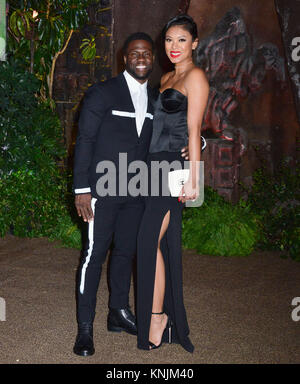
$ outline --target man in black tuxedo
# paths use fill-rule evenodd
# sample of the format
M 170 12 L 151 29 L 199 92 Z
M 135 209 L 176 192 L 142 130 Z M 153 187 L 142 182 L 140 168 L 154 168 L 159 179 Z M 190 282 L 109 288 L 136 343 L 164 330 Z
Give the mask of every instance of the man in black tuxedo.
M 136 33 L 128 37 L 124 45 L 124 59 L 126 70 L 116 77 L 104 82 L 99 82 L 88 89 L 85 95 L 79 121 L 79 130 L 75 147 L 74 178 L 75 203 L 78 214 L 88 225 L 88 243 L 78 271 L 77 294 L 77 312 L 78 332 L 73 352 L 84 357 L 94 353 L 93 334 L 93 323 L 95 315 L 96 297 L 103 263 L 112 240 L 114 244 L 111 256 L 109 312 L 107 322 L 108 330 L 116 332 L 124 331 L 133 334 L 137 334 L 135 318 L 129 307 L 129 293 L 133 258 L 136 251 L 136 242 L 139 225 L 144 209 L 143 196 L 135 197 L 119 192 L 117 181 L 115 196 L 99 196 L 97 182 L 105 173 L 96 166 L 103 161 L 110 160 L 115 166 L 117 179 L 124 176 L 119 163 L 119 153 L 126 154 L 127 163 L 137 160 L 146 161 L 152 133 L 153 110 L 151 103 L 151 90 L 146 83 L 153 68 L 154 54 L 154 44 L 150 36 L 144 33 Z M 134 175 L 127 174 L 128 180 Z

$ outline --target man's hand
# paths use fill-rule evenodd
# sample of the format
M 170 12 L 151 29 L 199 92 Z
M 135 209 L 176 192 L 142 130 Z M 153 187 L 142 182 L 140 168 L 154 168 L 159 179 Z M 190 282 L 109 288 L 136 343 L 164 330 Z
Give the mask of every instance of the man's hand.
M 91 195 L 92 194 L 89 193 L 85 194 L 79 194 L 75 196 L 75 204 L 79 217 L 82 217 L 85 222 L 89 222 L 93 220 L 93 212 L 91 206 Z
M 189 153 L 188 146 L 186 146 L 182 148 L 181 151 L 181 156 L 185 158 L 185 160 L 189 160 Z

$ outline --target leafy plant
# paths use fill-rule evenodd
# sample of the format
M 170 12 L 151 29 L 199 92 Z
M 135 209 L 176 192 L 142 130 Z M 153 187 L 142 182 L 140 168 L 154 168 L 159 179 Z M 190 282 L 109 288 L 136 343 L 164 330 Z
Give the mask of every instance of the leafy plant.
M 292 165 L 285 159 L 273 174 L 267 171 L 266 165 L 256 171 L 253 176 L 254 184 L 248 195 L 248 203 L 251 210 L 256 213 L 260 220 L 263 233 L 263 236 L 258 245 L 263 249 L 271 249 L 284 251 L 296 260 L 300 261 L 300 179 L 299 164 Z
M 255 215 L 254 216 L 244 202 L 239 203 L 241 204 L 234 205 L 226 201 L 215 191 L 209 187 L 206 187 L 204 202 L 201 207 L 185 209 L 183 213 L 182 234 L 183 247 L 197 250 L 200 254 L 205 254 L 221 256 L 245 256 L 250 254 L 254 249 L 261 235 L 259 224 Z
M 49 235 L 49 240 L 59 240 L 65 246 L 70 248 L 74 248 L 79 250 L 82 249 L 82 232 L 80 228 L 80 224 L 76 221 L 72 219 L 71 215 L 66 212 L 59 217 L 56 225 L 52 229 L 51 233 Z
M 39 103 L 35 95 L 38 91 L 41 83 L 32 75 L 28 72 L 24 72 L 17 63 L 0 63 L 0 112 L 0 140 L 1 144 L 0 151 L 0 177 L 4 175 L 17 171 L 21 168 L 38 172 L 42 169 L 47 169 L 48 173 L 53 171 L 57 166 L 57 161 L 65 156 L 66 152 L 62 140 L 62 131 L 57 114 L 52 111 L 47 104 Z
M 95 59 L 96 53 L 96 48 L 95 37 L 91 35 L 90 38 L 91 39 L 85 38 L 82 40 L 82 44 L 80 46 L 82 56 L 86 61 L 90 61 L 94 59 Z
M 14 57 L 22 62 L 27 66 L 31 73 L 34 73 L 42 82 L 42 93 L 45 98 L 52 97 L 53 80 L 55 65 L 58 57 L 64 52 L 68 45 L 74 31 L 81 27 L 88 20 L 87 7 L 92 1 L 87 0 L 11 0 L 10 5 L 8 29 L 9 33 L 8 46 L 8 51 L 12 53 Z
M 74 225 L 70 215 L 70 201 L 72 197 L 69 191 L 69 177 L 63 166 L 63 162 L 66 152 L 62 140 L 62 130 L 58 117 L 47 104 L 39 102 L 35 95 L 39 88 L 40 83 L 31 73 L 25 72 L 16 64 L 1 63 L 0 68 L 0 144 L 0 235 L 3 236 L 11 230 L 17 236 L 37 237 L 44 236 L 61 240 L 67 245 L 75 243 Z M 65 234 L 72 232 L 72 236 L 68 240 Z M 76 236 L 80 234 L 79 229 Z

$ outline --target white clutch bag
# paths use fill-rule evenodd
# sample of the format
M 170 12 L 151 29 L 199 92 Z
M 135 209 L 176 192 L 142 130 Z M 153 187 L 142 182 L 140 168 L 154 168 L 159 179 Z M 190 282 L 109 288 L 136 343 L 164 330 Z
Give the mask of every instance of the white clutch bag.
M 178 170 L 172 171 L 168 173 L 168 185 L 170 193 L 172 197 L 178 197 L 183 186 L 185 184 L 188 179 L 189 175 L 189 169 L 182 169 Z

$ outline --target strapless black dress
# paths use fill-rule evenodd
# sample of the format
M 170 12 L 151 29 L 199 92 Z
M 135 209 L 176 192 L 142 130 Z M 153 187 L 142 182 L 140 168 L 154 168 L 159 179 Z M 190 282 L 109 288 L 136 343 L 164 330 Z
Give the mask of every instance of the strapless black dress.
M 193 352 L 194 348 L 188 336 L 189 330 L 183 298 L 182 265 L 181 236 L 182 212 L 184 206 L 177 197 L 165 196 L 162 192 L 163 188 L 160 188 L 158 196 L 148 196 L 138 236 L 137 253 L 137 316 L 138 338 L 138 348 L 149 350 L 149 332 L 152 309 L 158 239 L 164 217 L 170 210 L 170 221 L 166 232 L 161 242 L 161 249 L 164 256 L 166 280 L 164 304 L 164 312 L 168 314 L 173 323 L 172 334 L 172 342 L 179 343 L 189 352 Z M 152 141 L 150 147 L 150 153 L 148 157 L 148 166 L 150 167 L 152 161 L 166 161 L 170 163 L 176 160 L 183 164 L 183 159 L 180 151 L 188 142 L 187 117 L 187 97 L 180 92 L 170 88 L 159 94 L 155 107 Z M 160 185 L 166 185 L 167 179 L 160 173 Z M 167 342 L 168 335 L 164 332 L 163 342 Z

